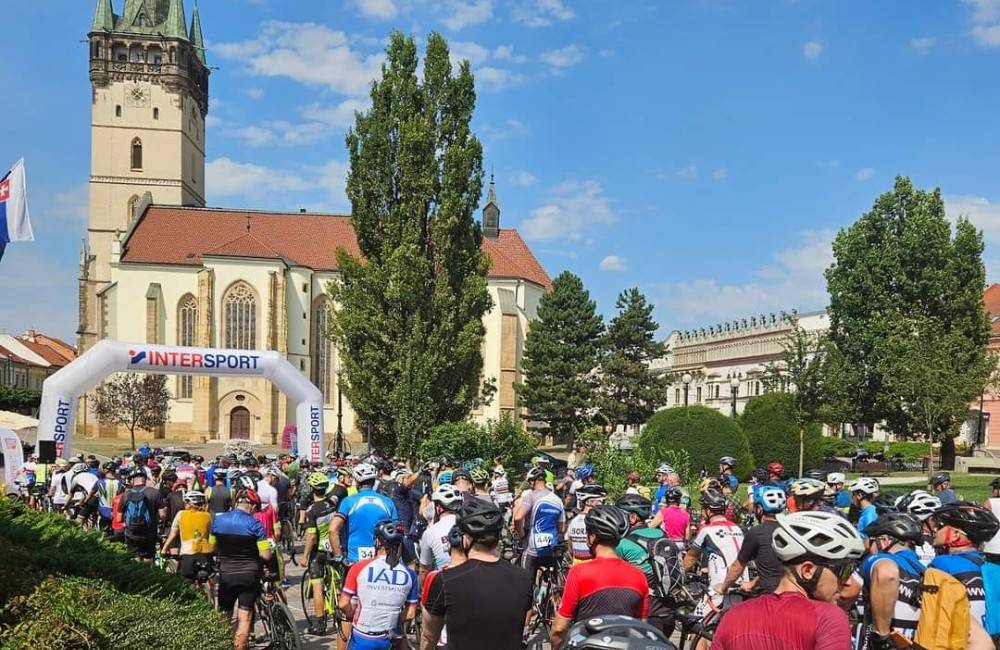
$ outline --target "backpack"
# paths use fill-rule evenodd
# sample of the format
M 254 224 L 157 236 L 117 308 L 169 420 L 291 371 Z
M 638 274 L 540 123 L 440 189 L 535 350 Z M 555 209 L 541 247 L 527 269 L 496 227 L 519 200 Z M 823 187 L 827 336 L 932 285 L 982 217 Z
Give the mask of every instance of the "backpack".
M 655 538 L 643 537 L 633 532 L 625 537 L 639 546 L 646 552 L 647 561 L 651 568 L 652 575 L 647 575 L 647 579 L 655 595 L 662 599 L 668 598 L 681 585 L 684 573 L 682 567 L 682 560 L 677 544 L 666 536 Z
M 127 532 L 134 536 L 145 536 L 153 523 L 153 517 L 145 497 L 145 488 L 132 488 L 127 495 L 127 502 L 125 512 L 125 523 Z
M 983 622 L 985 630 L 993 639 L 996 644 L 1000 639 L 1000 564 L 992 561 L 985 561 L 981 568 L 985 594 L 986 612 Z
M 935 568 L 928 568 L 924 574 L 921 587 L 922 597 L 920 617 L 912 646 L 918 650 L 951 650 L 966 647 L 970 626 L 969 599 L 964 585 L 957 579 L 945 572 Z

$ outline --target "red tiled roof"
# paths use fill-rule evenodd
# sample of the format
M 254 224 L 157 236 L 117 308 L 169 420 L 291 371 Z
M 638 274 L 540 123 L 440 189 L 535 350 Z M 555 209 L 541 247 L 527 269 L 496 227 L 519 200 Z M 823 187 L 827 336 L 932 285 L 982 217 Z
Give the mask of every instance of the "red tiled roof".
M 201 266 L 203 255 L 211 255 L 284 259 L 290 263 L 320 271 L 336 271 L 335 251 L 340 246 L 355 257 L 361 255 L 349 216 L 308 213 L 273 213 L 153 205 L 149 207 L 131 233 L 123 249 L 122 262 Z M 484 238 L 483 249 L 491 258 L 490 276 L 520 278 L 550 289 L 551 280 L 518 233 L 510 229 L 502 229 L 496 239 Z M 248 214 L 251 231 L 246 232 Z
M 65 357 L 54 349 L 44 344 L 32 341 L 24 337 L 16 337 L 19 342 L 30 350 L 44 359 L 54 367 L 63 367 L 73 360 Z
M 1000 316 L 1000 283 L 996 283 L 989 286 L 984 293 L 983 300 L 987 312 L 994 316 Z

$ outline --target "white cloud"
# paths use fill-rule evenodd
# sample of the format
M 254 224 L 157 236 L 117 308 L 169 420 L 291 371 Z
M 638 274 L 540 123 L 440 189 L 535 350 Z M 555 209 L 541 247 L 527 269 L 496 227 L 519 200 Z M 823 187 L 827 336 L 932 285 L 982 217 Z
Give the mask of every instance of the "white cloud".
M 303 118 L 342 129 L 346 129 L 354 124 L 356 111 L 366 111 L 370 106 L 370 98 L 353 98 L 345 100 L 334 106 L 326 106 L 316 103 L 310 104 L 304 107 L 301 112 Z
M 728 176 L 728 169 L 725 167 L 721 167 L 716 169 L 712 172 L 712 178 L 715 180 L 725 180 Z
M 981 45 L 985 47 L 995 47 L 1000 46 L 1000 23 L 986 26 L 979 25 L 974 27 L 971 32 L 976 41 Z
M 984 197 L 972 195 L 949 195 L 943 197 L 947 216 L 954 222 L 961 216 L 968 218 L 978 229 L 982 230 L 985 244 L 996 246 L 1000 245 L 1000 203 L 992 202 Z
M 855 174 L 855 179 L 858 181 L 865 181 L 869 180 L 875 176 L 876 172 L 875 168 L 866 167 L 858 170 Z
M 676 175 L 681 178 L 687 180 L 694 180 L 698 178 L 698 170 L 697 166 L 693 165 L 689 165 L 677 171 Z
M 824 50 L 823 44 L 817 40 L 812 40 L 803 44 L 802 49 L 803 56 L 804 56 L 808 59 L 813 60 L 818 59 L 822 54 Z
M 450 29 L 456 31 L 468 26 L 480 24 L 488 21 L 493 18 L 492 9 L 492 0 L 472 0 L 468 1 L 458 0 L 451 0 L 444 5 L 447 15 L 440 21 Z
M 507 69 L 490 66 L 484 66 L 474 70 L 474 76 L 476 81 L 483 90 L 492 91 L 498 91 L 518 84 L 524 81 L 524 76 Z
M 243 90 L 244 94 L 245 94 L 251 98 L 257 100 L 261 99 L 264 95 L 264 89 L 253 87 L 255 88 L 247 88 Z
M 508 61 L 519 64 L 527 62 L 527 57 L 522 55 L 515 55 L 513 46 L 509 45 L 500 45 L 495 48 L 492 54 L 493 58 L 499 61 Z
M 801 311 L 822 308 L 829 302 L 823 272 L 833 262 L 832 248 L 833 230 L 801 232 L 799 246 L 780 251 L 773 255 L 772 264 L 756 269 L 754 281 L 743 284 L 725 284 L 711 278 L 703 278 L 664 286 L 657 303 L 662 304 L 666 314 L 680 327 L 732 318 L 752 313 L 797 309 Z
M 616 222 L 618 218 L 605 194 L 601 182 L 595 179 L 580 180 L 572 179 L 563 182 L 551 189 L 546 203 L 535 209 L 529 217 L 521 223 L 520 230 L 525 237 L 536 240 L 547 240 L 558 239 L 574 241 L 582 240 L 585 234 L 594 226 L 610 224 Z
M 914 52 L 918 54 L 924 55 L 929 53 L 937 43 L 937 37 L 914 37 L 909 42 L 909 48 Z
M 974 40 L 984 47 L 1000 47 L 1000 0 L 964 0 L 965 4 L 972 8 L 972 17 L 973 26 L 970 32 Z
M 627 271 L 627 259 L 613 254 L 604 257 L 601 261 L 599 267 L 600 271 L 619 272 Z
M 255 125 L 231 128 L 223 131 L 224 134 L 241 140 L 249 147 L 259 147 L 275 145 L 290 146 L 300 146 L 314 144 L 334 135 L 338 135 L 354 123 L 355 111 L 363 111 L 369 107 L 371 101 L 366 98 L 351 98 L 334 105 L 324 105 L 317 103 L 307 105 L 299 110 L 304 122 L 291 122 L 284 120 L 265 121 Z
M 543 52 L 539 57 L 541 61 L 554 68 L 565 68 L 574 66 L 583 61 L 584 55 L 583 49 L 575 44 L 573 44 L 560 48 Z
M 260 33 L 253 39 L 239 42 L 216 44 L 210 48 L 213 53 L 223 58 L 243 62 L 251 74 L 268 77 L 286 77 L 306 85 L 324 87 L 342 94 L 354 96 L 366 93 L 370 83 L 379 73 L 383 56 L 382 52 L 365 55 L 353 49 L 346 34 L 315 23 L 297 23 L 270 21 L 263 23 Z
M 560 0 L 526 0 L 515 5 L 511 11 L 511 17 L 514 21 L 533 28 L 548 26 L 557 21 L 567 21 L 575 18 L 575 13 Z
M 485 139 L 491 142 L 497 142 L 514 137 L 526 136 L 530 133 L 530 129 L 520 121 L 516 119 L 507 119 L 501 126 L 495 126 L 491 124 L 484 124 L 478 129 Z
M 472 66 L 476 66 L 486 61 L 490 55 L 490 51 L 485 47 L 473 42 L 449 41 L 449 51 L 453 66 L 456 66 L 464 59 L 468 60 Z
M 398 9 L 393 0 L 355 0 L 355 3 L 362 15 L 368 18 L 380 20 L 390 20 L 396 17 Z
M 535 185 L 537 181 L 536 177 L 530 173 L 522 170 L 512 173 L 508 179 L 512 185 L 520 187 L 529 187 Z
M 250 196 L 280 192 L 302 191 L 312 189 L 315 185 L 296 173 L 273 169 L 260 165 L 234 161 L 225 156 L 206 163 L 206 184 L 212 196 L 230 196 L 241 195 Z

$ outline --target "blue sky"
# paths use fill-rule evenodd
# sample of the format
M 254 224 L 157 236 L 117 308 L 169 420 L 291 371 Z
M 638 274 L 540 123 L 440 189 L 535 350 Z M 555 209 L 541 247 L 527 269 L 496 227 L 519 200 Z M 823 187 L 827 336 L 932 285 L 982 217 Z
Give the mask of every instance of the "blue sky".
M 355 108 L 363 108 L 388 32 L 394 27 L 423 39 L 435 29 L 448 37 L 455 55 L 471 60 L 479 92 L 474 128 L 484 143 L 487 166 L 496 168 L 502 227 L 519 227 L 552 277 L 566 268 L 582 276 L 604 313 L 611 314 L 618 290 L 637 284 L 656 305 L 662 332 L 768 311 L 823 308 L 827 301 L 821 272 L 829 262 L 831 236 L 862 213 L 898 174 L 909 175 L 919 187 L 941 186 L 951 215 L 969 214 L 986 235 L 989 279 L 1000 281 L 1000 0 L 883 1 L 783 0 L 672 0 L 668 1 L 472 0 L 201 0 L 201 11 L 212 71 L 208 142 L 208 203 L 217 206 L 346 211 L 344 135 Z M 93 1 L 5 2 L 6 37 L 0 41 L 0 77 L 6 85 L 0 116 L 4 131 L 0 165 L 26 157 L 36 243 L 11 245 L 0 265 L 0 329 L 16 333 L 30 326 L 72 339 L 75 326 L 77 257 L 85 226 L 90 141 L 86 38 Z

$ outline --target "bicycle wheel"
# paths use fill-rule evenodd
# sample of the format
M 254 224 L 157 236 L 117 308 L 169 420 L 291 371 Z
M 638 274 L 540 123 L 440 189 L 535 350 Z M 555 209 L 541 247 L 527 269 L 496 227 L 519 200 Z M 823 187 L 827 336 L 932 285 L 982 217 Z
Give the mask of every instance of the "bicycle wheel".
M 269 623 L 264 626 L 267 630 L 272 650 L 301 650 L 301 644 L 294 617 L 286 605 L 280 602 L 272 602 L 268 610 L 268 617 Z
M 303 612 L 306 618 L 307 623 L 310 627 L 314 627 L 319 623 L 319 619 L 315 615 L 314 605 L 311 586 L 307 568 L 306 572 L 303 575 L 300 584 L 300 598 Z

